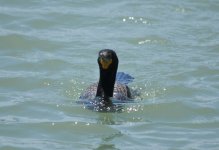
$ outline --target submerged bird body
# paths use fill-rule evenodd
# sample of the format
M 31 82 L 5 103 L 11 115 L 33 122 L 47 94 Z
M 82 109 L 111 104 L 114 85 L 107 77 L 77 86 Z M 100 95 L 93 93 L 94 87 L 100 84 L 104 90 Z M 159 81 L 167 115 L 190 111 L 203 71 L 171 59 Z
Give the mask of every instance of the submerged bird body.
M 114 86 L 113 95 L 112 97 L 117 100 L 125 101 L 130 100 L 133 98 L 131 92 L 131 91 L 127 85 L 120 83 L 116 82 Z M 98 83 L 95 83 L 91 85 L 81 94 L 80 98 L 82 99 L 85 99 L 90 100 L 95 99 L 98 85 Z
M 118 65 L 119 61 L 117 56 L 115 52 L 112 50 L 108 49 L 104 49 L 99 52 L 97 61 L 99 65 L 100 74 L 99 81 L 98 83 L 95 83 L 91 85 L 81 94 L 80 99 L 85 100 L 91 101 L 91 103 L 96 105 L 99 107 L 97 108 L 102 107 L 106 108 L 110 107 L 115 106 L 112 101 L 112 98 L 118 100 L 122 102 L 129 101 L 132 99 L 131 89 L 126 85 L 134 79 L 134 78 L 129 75 L 122 72 L 117 72 Z M 95 101 L 98 99 L 98 102 Z

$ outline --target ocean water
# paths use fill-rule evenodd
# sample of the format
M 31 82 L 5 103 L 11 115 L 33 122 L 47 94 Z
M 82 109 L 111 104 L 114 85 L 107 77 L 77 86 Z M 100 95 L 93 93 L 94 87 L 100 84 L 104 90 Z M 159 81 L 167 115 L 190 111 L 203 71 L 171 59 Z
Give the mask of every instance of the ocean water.
M 113 150 L 138 149 L 218 149 L 219 145 L 219 36 L 219 2 L 215 0 L 195 0 L 173 1 L 146 0 L 127 1 L 85 0 L 77 1 L 64 0 L 60 1 L 38 0 L 0 0 L 0 150 L 49 150 L 60 149 L 64 150 L 75 149 Z M 136 78 L 129 86 L 140 91 L 141 95 L 135 99 L 135 103 L 127 104 L 122 113 L 100 113 L 91 111 L 76 103 L 81 92 L 90 84 L 97 81 L 99 73 L 96 59 L 98 51 L 105 48 L 114 49 L 117 53 L 120 61 L 119 70 L 127 73 Z

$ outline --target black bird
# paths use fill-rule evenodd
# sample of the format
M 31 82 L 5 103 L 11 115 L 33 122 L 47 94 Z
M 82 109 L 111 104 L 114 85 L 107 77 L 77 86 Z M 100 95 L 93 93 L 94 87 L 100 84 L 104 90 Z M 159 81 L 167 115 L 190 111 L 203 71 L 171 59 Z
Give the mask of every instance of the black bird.
M 112 98 L 123 103 L 132 100 L 132 94 L 131 89 L 126 85 L 130 82 L 133 81 L 134 78 L 129 75 L 122 72 L 117 73 L 118 65 L 119 61 L 115 51 L 108 49 L 104 49 L 100 51 L 99 52 L 97 61 L 99 65 L 99 71 L 100 73 L 99 82 L 91 85 L 81 94 L 80 99 L 83 100 L 87 100 L 90 102 L 88 103 L 92 105 L 92 108 L 104 110 L 104 111 L 110 109 L 115 108 L 115 104 L 113 104 L 112 99 Z

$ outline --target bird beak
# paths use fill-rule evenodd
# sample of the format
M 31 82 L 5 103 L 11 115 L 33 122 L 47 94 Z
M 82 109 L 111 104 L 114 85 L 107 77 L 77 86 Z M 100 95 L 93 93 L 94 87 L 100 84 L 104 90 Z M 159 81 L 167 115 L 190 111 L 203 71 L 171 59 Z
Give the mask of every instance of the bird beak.
M 108 69 L 109 67 L 112 63 L 112 59 L 110 58 L 106 58 L 102 56 L 99 57 L 100 63 L 103 69 Z

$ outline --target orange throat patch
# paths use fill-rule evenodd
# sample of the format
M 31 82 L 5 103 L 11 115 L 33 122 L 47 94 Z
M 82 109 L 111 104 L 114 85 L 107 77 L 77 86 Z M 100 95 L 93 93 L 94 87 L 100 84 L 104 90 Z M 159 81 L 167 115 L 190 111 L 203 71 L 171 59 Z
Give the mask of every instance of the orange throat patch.
M 112 59 L 108 60 L 103 60 L 101 57 L 100 62 L 100 63 L 103 69 L 108 69 L 109 67 L 112 63 Z

